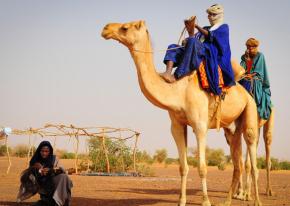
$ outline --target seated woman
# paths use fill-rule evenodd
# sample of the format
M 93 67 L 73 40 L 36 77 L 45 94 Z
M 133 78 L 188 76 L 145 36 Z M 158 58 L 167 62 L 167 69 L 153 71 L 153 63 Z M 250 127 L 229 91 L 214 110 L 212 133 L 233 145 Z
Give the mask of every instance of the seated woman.
M 65 172 L 64 168 L 59 165 L 59 162 L 55 155 L 53 155 L 53 148 L 50 143 L 51 142 L 46 141 L 42 141 L 38 147 L 30 161 L 30 167 L 35 168 L 36 172 L 35 174 L 36 180 L 39 186 L 39 192 L 41 200 L 36 203 L 36 205 L 70 206 L 71 194 L 72 182 L 68 176 Z

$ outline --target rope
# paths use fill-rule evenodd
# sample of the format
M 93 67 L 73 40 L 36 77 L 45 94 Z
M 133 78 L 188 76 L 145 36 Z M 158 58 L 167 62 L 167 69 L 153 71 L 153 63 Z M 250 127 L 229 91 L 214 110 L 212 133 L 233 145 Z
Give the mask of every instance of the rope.
M 174 47 L 169 49 L 162 50 L 158 50 L 154 52 L 155 51 L 146 51 L 135 49 L 131 49 L 129 50 L 133 52 L 148 53 L 153 53 L 160 52 L 164 52 L 172 50 L 175 50 L 180 48 L 184 48 L 184 46 L 176 46 L 178 47 Z
M 186 46 L 178 46 L 173 48 L 168 49 L 158 50 L 154 52 L 155 51 L 145 51 L 137 49 L 128 49 L 132 52 L 148 53 L 164 52 L 172 50 L 175 50 L 180 48 L 184 48 Z M 184 40 L 185 38 L 186 27 L 185 26 L 182 30 L 182 31 L 178 40 L 178 43 L 176 44 L 180 45 L 180 44 L 182 41 L 182 36 Z M 190 18 L 194 17 L 196 19 L 195 21 L 197 22 L 197 17 L 195 16 L 193 16 Z
M 220 129 L 220 123 L 221 107 L 221 103 L 220 98 L 221 100 L 220 96 L 215 96 L 215 102 L 213 107 L 213 111 L 209 116 L 210 123 L 212 121 L 215 116 L 216 118 L 216 126 L 218 132 Z
M 158 50 L 154 52 L 155 51 L 146 51 L 135 49 L 128 49 L 132 52 L 148 53 L 163 52 L 174 50 L 181 48 L 184 48 L 184 46 L 179 46 L 172 48 L 168 49 Z M 184 35 L 185 35 L 186 27 L 184 27 L 181 33 L 177 44 L 180 45 L 181 40 Z
M 255 75 L 256 76 L 253 76 L 249 74 L 245 74 L 243 75 L 242 75 L 240 80 L 242 80 L 242 79 L 246 81 L 249 81 L 251 85 L 250 90 L 251 97 L 252 96 L 254 96 L 253 89 L 254 80 L 262 81 L 262 78 L 259 77 Z

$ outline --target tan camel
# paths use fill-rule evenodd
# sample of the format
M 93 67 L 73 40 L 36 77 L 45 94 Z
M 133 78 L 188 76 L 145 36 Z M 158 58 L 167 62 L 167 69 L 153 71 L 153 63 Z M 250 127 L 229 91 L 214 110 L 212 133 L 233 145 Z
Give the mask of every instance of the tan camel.
M 272 139 L 273 135 L 274 119 L 275 111 L 272 107 L 272 111 L 270 116 L 268 120 L 266 120 L 259 118 L 258 121 L 258 126 L 259 130 L 258 135 L 258 143 L 259 141 L 260 131 L 263 126 L 263 136 L 265 145 L 266 155 L 266 164 L 267 178 L 266 193 L 269 197 L 273 195 L 270 178 L 271 160 L 270 152 L 271 148 Z M 249 158 L 249 153 L 247 149 L 245 164 L 246 176 L 246 180 L 245 191 L 243 188 L 242 174 L 241 173 L 240 180 L 237 192 L 234 196 L 236 199 L 247 200 L 251 200 L 251 175 L 250 177 L 251 166 Z M 240 160 L 242 165 L 243 163 L 243 159 L 241 155 Z M 226 135 L 227 137 L 227 133 L 225 133 Z
M 118 41 L 128 48 L 135 63 L 137 70 L 138 79 L 141 90 L 147 99 L 153 104 L 168 111 L 171 121 L 171 131 L 177 146 L 180 161 L 181 191 L 179 202 L 180 206 L 186 206 L 186 181 L 188 172 L 187 155 L 187 125 L 191 127 L 196 136 L 199 160 L 198 169 L 202 184 L 203 197 L 202 206 L 211 206 L 208 196 L 206 179 L 207 171 L 205 155 L 206 141 L 207 130 L 216 128 L 216 119 L 212 118 L 216 110 L 216 98 L 203 90 L 199 83 L 197 73 L 194 72 L 171 84 L 165 82 L 156 71 L 153 61 L 149 34 L 144 21 L 138 21 L 123 24 L 119 23 L 112 23 L 105 26 L 101 35 L 106 39 L 113 39 Z M 221 127 L 226 128 L 234 124 L 236 127 L 234 134 L 235 138 L 231 138 L 230 147 L 234 165 L 233 177 L 232 182 L 227 199 L 223 205 L 231 205 L 232 196 L 238 185 L 241 171 L 241 167 L 239 159 L 241 155 L 241 135 L 242 133 L 249 149 L 252 168 L 252 174 L 255 191 L 255 205 L 261 205 L 259 198 L 257 182 L 258 172 L 256 165 L 256 153 L 257 135 L 258 131 L 257 126 L 257 109 L 254 101 L 251 97 L 241 85 L 237 84 L 229 89 L 223 102 L 220 116 L 221 120 Z

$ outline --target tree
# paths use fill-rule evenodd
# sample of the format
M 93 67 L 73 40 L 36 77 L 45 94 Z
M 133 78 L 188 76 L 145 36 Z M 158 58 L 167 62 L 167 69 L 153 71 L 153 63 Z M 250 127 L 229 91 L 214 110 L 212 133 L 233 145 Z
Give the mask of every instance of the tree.
M 154 157 L 154 161 L 155 160 L 160 163 L 164 162 L 167 157 L 168 153 L 167 155 L 167 150 L 165 149 L 159 149 L 161 150 L 156 150 Z

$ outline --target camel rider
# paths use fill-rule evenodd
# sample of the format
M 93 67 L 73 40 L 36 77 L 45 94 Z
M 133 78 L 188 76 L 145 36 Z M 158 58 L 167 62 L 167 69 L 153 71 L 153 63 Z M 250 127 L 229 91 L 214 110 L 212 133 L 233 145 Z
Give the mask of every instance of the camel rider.
M 195 23 L 195 19 L 185 20 L 185 26 L 189 35 L 184 48 L 180 48 L 169 50 L 167 50 L 164 60 L 166 67 L 166 72 L 160 74 L 167 82 L 173 82 L 177 79 L 179 79 L 188 74 L 194 70 L 199 68 L 200 64 L 204 61 L 205 71 L 209 86 L 210 92 L 219 95 L 222 90 L 220 86 L 220 82 L 223 82 L 224 86 L 228 87 L 236 84 L 235 83 L 234 76 L 231 64 L 231 53 L 229 41 L 229 26 L 223 23 L 224 11 L 222 5 L 216 4 L 208 8 L 207 10 L 209 22 L 211 26 L 208 26 L 203 28 L 196 24 Z M 169 49 L 177 47 L 181 45 L 173 44 L 168 47 Z M 177 67 L 174 73 L 174 76 L 171 74 L 173 67 Z M 198 30 L 198 34 L 194 34 L 194 27 Z
M 245 88 L 254 98 L 257 105 L 258 111 L 260 118 L 264 119 L 268 119 L 270 117 L 272 104 L 270 99 L 271 95 L 270 86 L 265 59 L 264 55 L 258 51 L 259 41 L 254 38 L 249 38 L 246 42 L 247 49 L 245 53 L 241 58 L 241 65 L 245 70 L 246 77 L 239 81 Z

